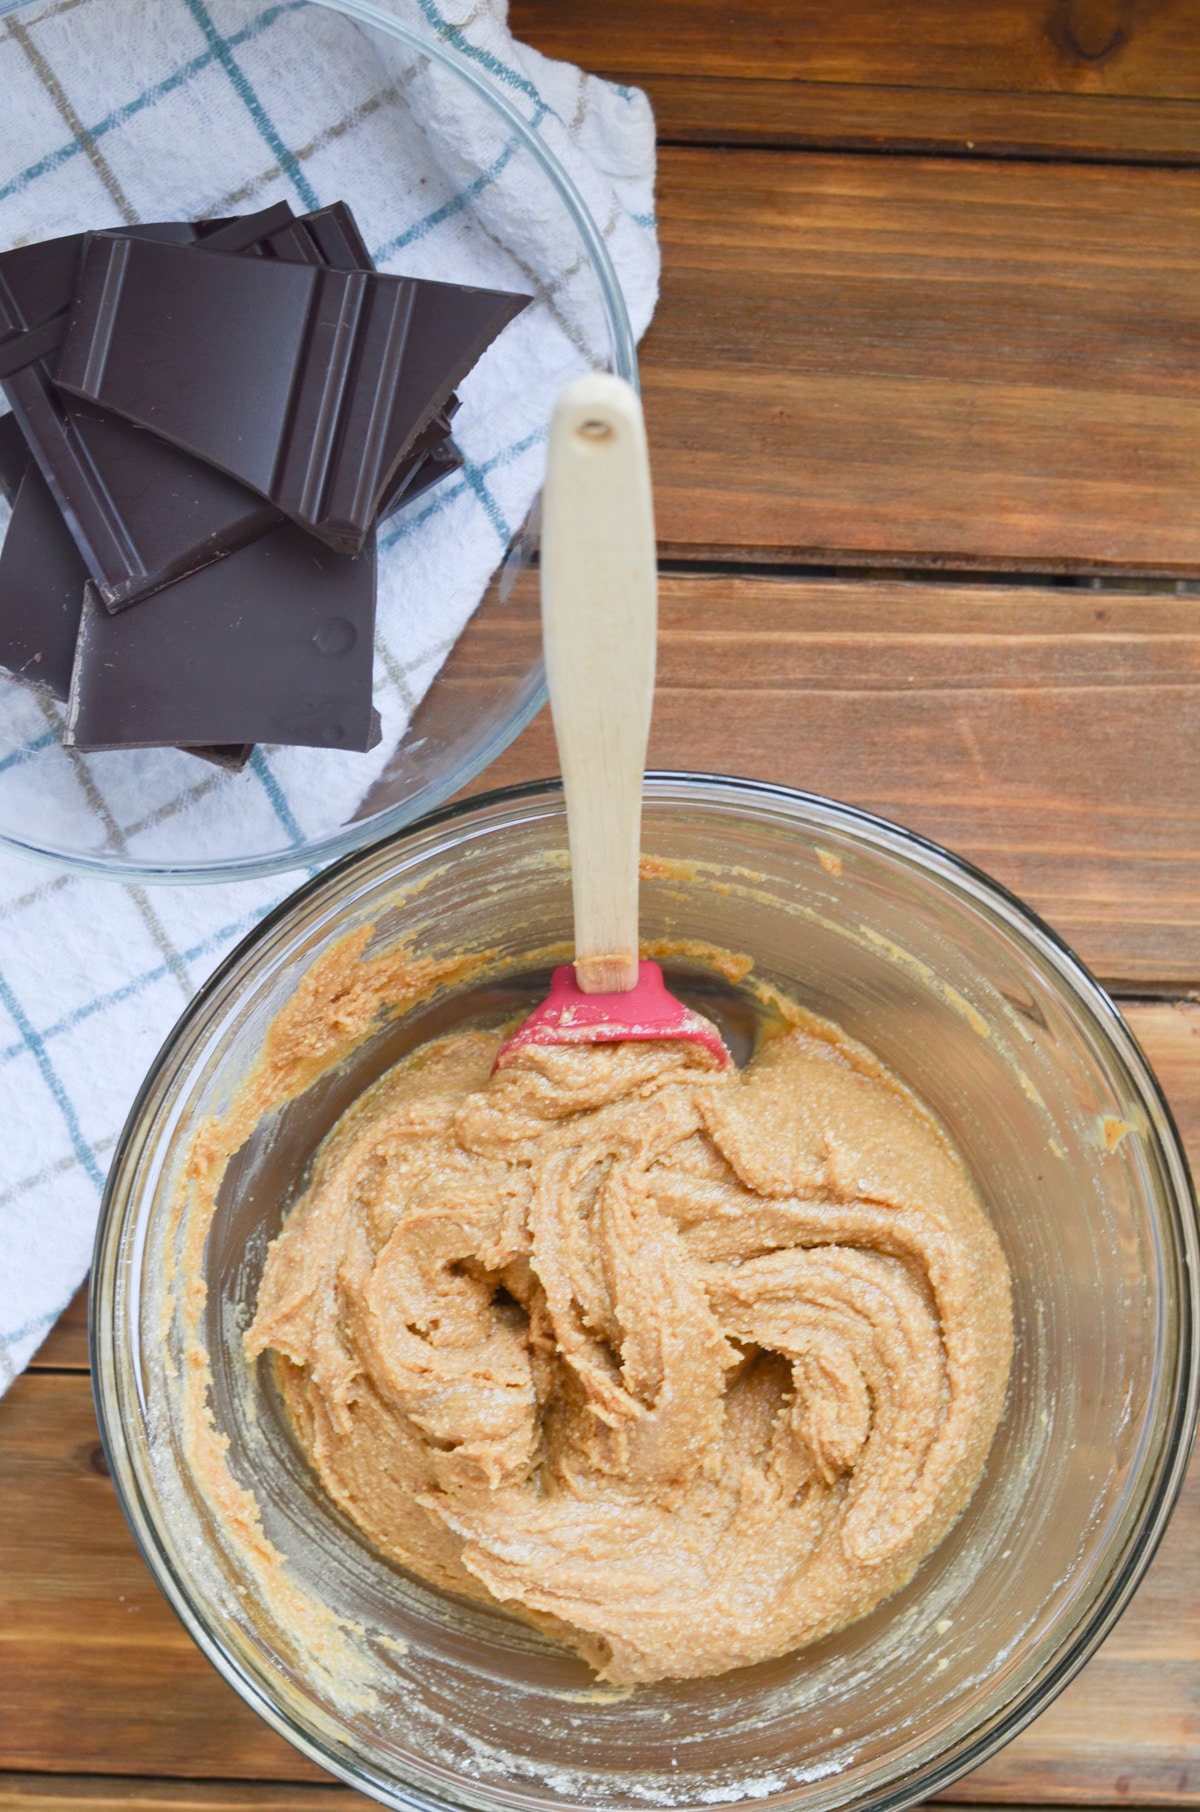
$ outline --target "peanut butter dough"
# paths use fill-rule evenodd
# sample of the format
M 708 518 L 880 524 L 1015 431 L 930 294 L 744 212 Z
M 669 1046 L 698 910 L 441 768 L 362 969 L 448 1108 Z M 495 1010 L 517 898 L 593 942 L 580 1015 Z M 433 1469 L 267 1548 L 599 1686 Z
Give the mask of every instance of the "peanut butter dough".
M 390 1072 L 345 1115 L 319 1154 L 310 1186 L 270 1250 L 247 1350 L 275 1350 L 289 1412 L 327 1492 L 382 1550 L 436 1585 L 505 1606 L 562 1638 L 615 1684 L 709 1675 L 793 1650 L 864 1615 L 905 1582 L 962 1511 L 978 1480 L 1003 1407 L 1012 1343 L 1008 1268 L 966 1173 L 933 1118 L 873 1057 L 829 1028 L 794 1025 L 770 1040 L 743 1072 L 719 1070 L 698 1046 L 648 1043 L 531 1051 L 492 1076 L 499 1035 L 471 1029 L 427 1044 Z

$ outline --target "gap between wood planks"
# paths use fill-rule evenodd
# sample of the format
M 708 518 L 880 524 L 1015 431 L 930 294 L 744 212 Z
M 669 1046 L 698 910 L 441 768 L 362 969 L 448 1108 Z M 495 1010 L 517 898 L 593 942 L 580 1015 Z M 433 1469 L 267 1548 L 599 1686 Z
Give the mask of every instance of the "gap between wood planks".
M 935 105 L 945 93 L 989 94 L 1012 105 L 1063 95 L 1081 99 L 1134 98 L 1156 103 L 1200 98 L 1200 20 L 1189 0 L 976 0 L 965 9 L 959 0 L 917 0 L 899 12 L 891 0 L 779 0 L 665 0 L 648 9 L 641 0 L 610 0 L 601 8 L 586 0 L 513 0 L 508 18 L 515 34 L 550 56 L 570 59 L 600 73 L 623 68 L 641 82 L 665 75 L 693 75 L 725 81 L 752 79 L 909 89 L 931 93 Z
M 1183 169 L 1200 165 L 1200 110 L 1190 101 L 1170 103 L 1079 96 L 1031 97 L 776 81 L 663 76 L 644 80 L 655 112 L 660 146 L 752 147 L 776 151 L 834 151 L 888 157 L 931 155 L 961 159 L 1020 161 L 1035 163 L 1070 161 L 1104 166 L 1145 165 Z M 735 102 L 742 125 L 722 118 L 722 104 Z M 611 78 L 642 86 L 634 72 L 612 71 Z
M 901 8 L 886 0 L 741 0 L 661 0 L 651 9 L 636 0 L 610 0 L 602 8 L 581 0 L 513 0 L 509 18 L 517 37 L 611 79 L 646 89 L 654 106 L 661 142 L 964 156 L 1187 165 L 1200 162 L 1200 112 L 1197 108 L 1200 24 L 1185 0 L 972 0 L 927 0 Z
M 660 161 L 658 222 L 664 262 L 660 304 L 640 350 L 661 554 L 671 558 L 878 568 L 1195 579 L 1200 572 L 1200 414 L 1191 349 L 1200 330 L 1200 172 L 1062 164 L 990 166 L 937 159 L 690 149 L 665 151 Z
M 1065 95 L 1038 96 L 762 79 L 670 75 L 644 76 L 634 70 L 603 71 L 610 80 L 645 88 L 654 109 L 659 148 L 704 147 L 788 152 L 825 151 L 884 157 L 936 156 L 966 160 L 1189 168 L 1200 166 L 1200 109 L 1194 101 L 1153 101 L 1139 98 Z

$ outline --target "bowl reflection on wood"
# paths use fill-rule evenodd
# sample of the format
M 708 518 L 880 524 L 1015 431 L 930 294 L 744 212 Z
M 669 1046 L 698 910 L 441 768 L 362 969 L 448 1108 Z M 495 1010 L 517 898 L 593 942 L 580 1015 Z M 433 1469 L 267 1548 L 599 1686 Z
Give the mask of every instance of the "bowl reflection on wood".
M 248 1367 L 240 1353 L 266 1251 L 323 1135 L 355 1096 L 416 1042 L 482 1014 L 497 1023 L 529 1006 L 546 986 L 545 951 L 570 938 L 570 894 L 562 800 L 554 787 L 520 789 L 452 808 L 311 883 L 245 943 L 192 1006 L 158 1059 L 114 1163 L 93 1283 L 96 1388 L 115 1481 L 152 1568 L 199 1643 L 244 1697 L 315 1760 L 392 1806 L 696 1806 L 756 1798 L 783 1807 L 893 1807 L 925 1796 L 980 1760 L 1044 1706 L 1100 1640 L 1144 1571 L 1178 1488 L 1194 1422 L 1195 1213 L 1186 1166 L 1154 1080 L 1111 1003 L 1054 937 L 997 886 L 931 845 L 847 808 L 766 786 L 694 776 L 657 776 L 647 782 L 642 931 L 648 941 L 694 939 L 754 954 L 755 972 L 870 1047 L 941 1116 L 976 1178 L 1014 1273 L 1017 1350 L 1009 1403 L 981 1485 L 965 1516 L 902 1592 L 865 1620 L 800 1654 L 709 1680 L 624 1690 L 597 1687 L 579 1660 L 501 1613 L 445 1598 L 382 1561 L 319 1492 L 281 1414 L 267 1365 Z M 212 1359 L 211 1410 L 234 1478 L 256 1497 L 267 1537 L 286 1558 L 265 1593 L 246 1543 L 222 1532 L 192 1468 L 175 1379 L 186 1312 L 165 1278 L 189 1229 L 171 1221 L 171 1200 L 199 1122 L 226 1113 L 259 1056 L 270 1020 L 336 940 L 370 926 L 373 952 L 403 941 L 418 956 L 449 952 L 478 959 L 477 972 L 373 1028 L 343 1063 L 258 1127 L 228 1169 L 203 1249 L 207 1294 L 199 1327 Z M 732 985 L 701 962 L 666 963 L 671 987 L 717 1020 L 739 1062 L 751 1048 L 759 1007 L 748 984 Z

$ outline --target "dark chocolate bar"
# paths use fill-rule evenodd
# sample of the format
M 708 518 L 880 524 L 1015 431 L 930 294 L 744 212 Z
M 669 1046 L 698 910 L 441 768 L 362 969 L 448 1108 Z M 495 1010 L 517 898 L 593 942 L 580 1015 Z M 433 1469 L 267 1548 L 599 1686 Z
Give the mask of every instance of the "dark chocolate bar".
M 13 505 L 12 517 L 0 547 L 0 666 L 18 678 L 63 701 L 68 695 L 87 571 L 47 486 L 24 448 L 25 468 Z
M 345 203 L 339 201 L 294 220 L 261 239 L 258 249 L 261 256 L 281 258 L 288 262 L 327 266 L 332 269 L 374 271 L 374 264 L 351 212 Z
M 0 548 L 0 666 L 22 681 L 63 702 L 68 699 L 87 571 L 40 473 L 17 432 L 25 467 L 15 495 L 12 519 Z M 192 746 L 185 751 L 231 771 L 239 771 L 250 757 L 252 743 L 212 747 Z M 0 418 L 0 475 L 6 471 L 6 427 L 12 418 Z
M 254 743 L 203 746 L 197 745 L 178 745 L 182 752 L 193 755 L 229 772 L 238 773 L 245 767 L 254 749 Z
M 10 414 L 0 415 L 0 494 L 10 505 L 14 502 L 26 468 L 32 457 L 15 417 Z
M 88 563 L 107 608 L 124 609 L 181 576 L 222 557 L 286 520 L 272 505 L 220 473 L 117 417 L 64 397 L 43 377 L 18 385 L 32 431 L 39 429 L 42 461 L 80 548 L 95 557 L 97 543 L 135 548 L 140 572 L 124 578 L 101 578 L 98 557 Z M 133 233 L 181 244 L 196 238 L 207 248 L 311 263 L 322 261 L 341 269 L 371 269 L 370 256 L 348 207 L 341 201 L 296 220 L 286 202 L 239 219 L 137 228 Z M 17 271 L 15 283 L 26 320 L 61 303 L 73 284 L 84 235 L 47 243 L 57 251 L 53 259 L 42 258 Z M 398 472 L 387 508 L 393 508 L 421 465 L 421 490 L 453 468 L 425 462 L 425 448 Z M 117 529 L 118 541 L 106 535 L 105 518 Z M 61 329 L 67 316 L 53 316 Z M 0 343 L 0 376 L 5 348 Z
M 275 525 L 279 515 L 242 487 L 172 449 L 164 461 L 162 445 L 120 419 L 86 408 L 59 394 L 51 378 L 51 363 L 41 359 L 15 372 L 2 383 L 13 412 L 92 575 L 112 608 L 121 607 Z M 86 235 L 74 235 L 39 246 L 21 247 L 0 257 L 0 324 L 35 326 L 49 319 L 65 323 Z M 153 224 L 121 231 L 183 244 L 210 236 L 227 246 L 253 244 L 256 234 L 279 231 L 293 217 L 287 203 L 232 221 Z
M 55 358 L 65 332 L 66 314 L 57 316 L 38 326 L 10 336 L 0 344 L 0 380 L 10 377 L 26 367 L 43 359 Z
M 443 479 L 464 466 L 464 457 L 452 438 L 446 437 L 435 444 L 417 460 L 404 467 L 380 511 L 381 522 L 423 494 Z
M 43 357 L 55 355 L 63 337 L 74 292 L 85 234 L 74 234 L 11 249 L 0 256 L 0 377 L 9 377 Z
M 84 235 L 77 233 L 14 248 L 0 254 L 0 347 L 26 332 L 66 313 L 73 297 Z M 191 238 L 190 226 L 177 229 Z
M 148 607 L 112 615 L 105 611 L 91 585 L 86 588 L 70 692 L 67 740 L 79 749 L 260 742 L 365 750 L 379 737 L 371 701 L 376 570 L 373 538 L 357 558 L 336 554 L 289 524 L 167 588 Z
M 526 297 L 405 278 L 317 267 L 98 234 L 85 250 L 77 297 L 57 367 L 58 384 L 161 435 L 272 500 L 285 514 L 342 552 L 361 548 L 403 457 L 492 339 L 530 300 Z
M 448 461 L 438 465 L 452 447 L 460 467 L 462 457 L 450 438 L 450 419 L 459 406 L 459 398 L 451 397 L 450 402 L 419 434 L 397 468 L 379 509 L 379 521 L 413 497 L 456 468 Z M 438 455 L 434 466 L 427 466 L 431 455 Z M 416 484 L 418 475 L 426 475 L 420 484 Z
M 15 248 L 0 255 L 0 378 L 7 377 L 42 358 L 54 359 L 65 332 L 87 234 L 79 233 Z M 269 234 L 284 231 L 294 218 L 290 205 L 281 201 L 251 216 L 190 222 L 147 223 L 110 229 L 116 234 L 181 245 L 209 241 L 218 249 L 234 252 L 246 249 Z
M 118 235 L 178 244 L 199 244 L 205 247 L 230 253 L 256 250 L 275 233 L 286 232 L 294 217 L 293 211 L 287 201 L 279 201 L 250 215 L 192 222 L 192 239 L 170 237 L 160 233 L 145 233 L 139 228 L 126 229 Z
M 239 484 L 109 412 L 58 395 L 48 384 L 47 408 L 39 414 L 39 451 L 46 449 L 46 430 L 57 424 L 63 437 L 50 450 L 71 459 L 73 478 L 81 454 L 104 487 L 108 500 L 120 499 L 118 519 L 131 554 L 125 579 L 105 584 L 102 595 L 107 608 L 120 611 L 277 526 L 281 518 L 269 503 Z M 62 495 L 58 499 L 69 528 L 75 527 Z
M 392 508 L 397 509 L 410 503 L 445 478 L 462 469 L 465 462 L 463 454 L 452 438 L 447 438 L 427 453 L 407 486 Z
M 18 408 L 60 504 L 109 608 L 122 608 L 275 527 L 283 517 L 262 498 L 116 417 L 59 396 L 43 367 L 15 385 Z M 133 231 L 169 243 L 200 242 L 225 251 L 243 250 L 270 257 L 325 259 L 341 268 L 370 268 L 369 255 L 348 208 L 339 202 L 296 221 L 285 202 L 253 215 L 228 221 L 152 224 Z M 0 281 L 7 282 L 9 318 L 64 324 L 84 236 L 72 235 L 0 256 Z M 421 464 L 421 490 L 448 469 L 423 457 L 401 467 L 386 508 L 395 507 Z M 127 576 L 102 578 L 105 559 L 108 571 Z

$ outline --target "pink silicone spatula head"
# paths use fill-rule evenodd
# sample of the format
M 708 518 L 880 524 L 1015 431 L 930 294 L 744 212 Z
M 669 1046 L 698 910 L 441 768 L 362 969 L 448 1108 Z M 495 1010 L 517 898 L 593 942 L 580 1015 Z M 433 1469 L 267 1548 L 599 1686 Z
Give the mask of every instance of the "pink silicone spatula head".
M 690 1040 L 706 1046 L 723 1066 L 730 1057 L 715 1025 L 668 992 L 658 963 L 641 959 L 634 988 L 624 992 L 585 993 L 577 982 L 575 964 L 563 964 L 553 971 L 549 995 L 508 1039 L 497 1057 L 498 1068 L 527 1046 L 613 1042 L 625 1040 Z
M 541 543 L 542 620 L 548 687 L 564 782 L 571 864 L 575 939 L 575 962 L 555 970 L 549 998 L 510 1037 L 496 1058 L 499 1068 L 528 1046 L 662 1039 L 695 1041 L 725 1065 L 730 1058 L 715 1026 L 668 993 L 658 965 L 638 959 L 638 877 L 643 779 L 653 698 L 657 623 L 657 565 L 648 455 L 640 401 L 631 386 L 610 374 L 592 373 L 570 384 L 559 398 L 551 424 Z

